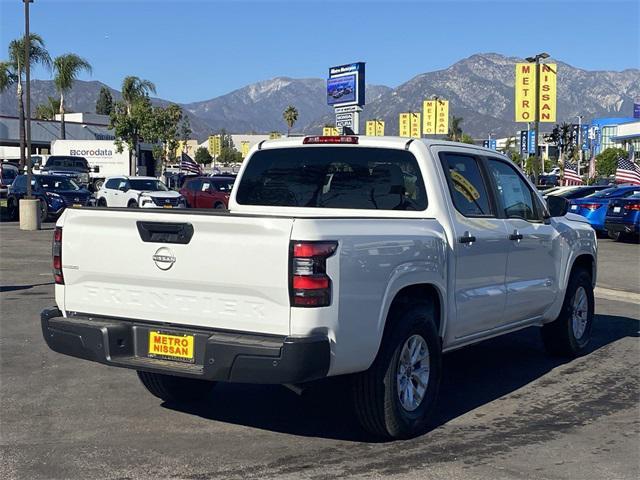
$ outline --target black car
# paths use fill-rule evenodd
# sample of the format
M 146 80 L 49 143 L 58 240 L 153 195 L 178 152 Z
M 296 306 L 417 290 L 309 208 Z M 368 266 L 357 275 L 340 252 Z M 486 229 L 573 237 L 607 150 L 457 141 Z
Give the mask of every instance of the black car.
M 19 175 L 19 170 L 18 166 L 12 163 L 6 162 L 2 162 L 0 165 L 0 198 L 3 198 L 7 196 L 8 188 L 13 182 L 15 178 Z
M 78 206 L 87 206 L 92 204 L 91 193 L 86 189 L 81 187 L 72 179 L 67 176 L 57 175 L 33 175 L 32 180 L 32 196 L 40 200 L 41 222 L 59 216 L 67 207 Z M 10 219 L 17 219 L 19 212 L 19 200 L 26 197 L 27 175 L 20 175 L 14 181 L 9 190 L 7 201 L 7 208 Z
M 51 175 L 58 175 L 70 177 L 80 186 L 88 188 L 90 183 L 90 171 L 98 172 L 97 168 L 91 169 L 86 158 L 78 156 L 54 155 L 48 158 L 41 172 L 42 174 Z

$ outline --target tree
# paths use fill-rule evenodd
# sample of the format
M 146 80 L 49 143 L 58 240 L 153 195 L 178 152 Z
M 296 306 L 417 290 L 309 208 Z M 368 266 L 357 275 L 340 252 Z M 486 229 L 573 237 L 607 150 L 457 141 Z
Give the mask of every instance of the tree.
M 92 73 L 92 68 L 89 62 L 76 54 L 70 53 L 58 56 L 53 60 L 54 78 L 54 82 L 56 89 L 60 96 L 60 104 L 59 108 L 60 118 L 60 131 L 61 139 L 66 139 L 65 118 L 65 111 L 64 98 L 65 94 L 69 92 L 73 86 L 73 83 L 82 71 Z
M 556 144 L 559 153 L 558 164 L 560 168 L 560 175 L 561 185 L 564 178 L 564 167 L 567 154 L 571 155 L 572 152 L 575 146 L 572 141 L 572 125 L 566 122 L 565 122 L 560 125 L 555 126 L 550 136 L 552 141 Z
M 113 98 L 108 88 L 102 86 L 96 103 L 96 114 L 106 115 L 110 115 L 113 108 Z
M 450 123 L 449 130 L 447 137 L 447 139 L 453 141 L 457 142 L 462 140 L 463 132 L 461 126 L 462 121 L 463 123 L 463 118 L 461 117 L 452 116 Z
M 242 154 L 235 147 L 232 137 L 223 129 L 219 133 L 221 140 L 221 151 L 219 156 L 215 159 L 224 165 L 229 165 L 234 163 L 238 163 L 242 162 Z
M 462 134 L 460 140 L 461 143 L 471 144 L 475 144 L 474 140 L 473 139 L 469 134 L 463 133 Z
M 175 159 L 179 136 L 179 128 L 183 117 L 183 113 L 181 107 L 175 104 L 171 104 L 165 108 L 161 107 L 153 107 L 150 115 L 145 123 L 143 123 L 141 130 L 141 136 L 148 142 L 156 144 L 153 148 L 153 152 L 154 158 L 159 159 L 163 162 L 167 159 L 171 161 Z
M 60 109 L 60 101 L 54 97 L 48 96 L 48 100 L 47 103 L 38 105 L 35 111 L 35 118 L 42 120 L 54 120 L 56 115 Z
M 195 161 L 198 163 L 206 165 L 210 164 L 212 162 L 213 158 L 210 154 L 207 148 L 203 147 L 199 147 L 196 151 L 195 156 Z
M 290 132 L 298 118 L 298 111 L 294 106 L 290 105 L 283 111 L 283 117 L 286 123 L 288 128 L 287 132 L 287 136 L 289 136 Z
M 598 154 L 595 159 L 596 165 L 596 171 L 599 176 L 604 177 L 608 177 L 615 174 L 619 157 L 628 157 L 628 152 L 621 148 L 607 148 L 607 149 Z
M 20 138 L 20 167 L 22 168 L 26 165 L 25 148 L 26 144 L 25 131 L 25 113 L 23 99 L 23 90 L 22 86 L 26 63 L 25 54 L 25 37 L 21 37 L 10 42 L 8 49 L 9 62 L 3 62 L 2 72 L 2 78 L 0 84 L 7 88 L 12 85 L 16 85 L 16 98 L 18 103 Z M 29 36 L 29 65 L 41 64 L 49 69 L 51 65 L 51 60 L 46 48 L 43 40 L 38 34 L 32 33 Z
M 155 85 L 150 80 L 145 80 L 135 76 L 126 76 L 123 81 L 121 90 L 122 94 L 122 97 L 128 113 L 130 113 L 134 103 L 137 101 L 148 97 L 150 93 L 156 93 Z

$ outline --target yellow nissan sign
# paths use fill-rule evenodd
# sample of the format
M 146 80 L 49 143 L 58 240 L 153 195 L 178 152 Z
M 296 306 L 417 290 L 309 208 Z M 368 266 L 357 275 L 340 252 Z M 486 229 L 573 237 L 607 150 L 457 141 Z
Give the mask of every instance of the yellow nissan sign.
M 421 114 L 418 112 L 413 112 L 409 113 L 401 113 L 399 116 L 399 131 L 401 137 L 405 137 L 420 138 L 421 134 Z
M 242 141 L 241 144 L 241 152 L 242 158 L 246 158 L 247 154 L 248 155 L 250 148 L 250 142 L 248 141 Z
M 539 119 L 542 122 L 556 122 L 557 76 L 557 65 L 549 63 L 540 65 L 540 85 L 539 106 L 540 104 Z
M 323 131 L 322 135 L 325 136 L 335 136 L 339 135 L 338 129 L 335 127 L 323 127 Z
M 436 103 L 436 134 L 441 135 L 446 135 L 448 132 L 449 105 L 449 100 L 437 100 Z
M 384 136 L 384 128 L 385 122 L 381 120 L 370 120 L 366 122 L 366 136 Z
M 211 156 L 218 157 L 221 153 L 221 139 L 220 135 L 213 135 L 208 137 L 208 150 Z

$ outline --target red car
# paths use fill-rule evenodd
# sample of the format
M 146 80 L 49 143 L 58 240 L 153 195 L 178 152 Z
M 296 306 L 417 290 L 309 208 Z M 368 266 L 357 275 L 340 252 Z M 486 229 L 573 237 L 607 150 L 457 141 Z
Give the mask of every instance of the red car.
M 188 207 L 195 208 L 204 208 L 227 209 L 229 197 L 235 180 L 235 176 L 214 176 L 212 177 L 196 177 L 187 179 L 187 180 L 179 192 L 186 200 Z

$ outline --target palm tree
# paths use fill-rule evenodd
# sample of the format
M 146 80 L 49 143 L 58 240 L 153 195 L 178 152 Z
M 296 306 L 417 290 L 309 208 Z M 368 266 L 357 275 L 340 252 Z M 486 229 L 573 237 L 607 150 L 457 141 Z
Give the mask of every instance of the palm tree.
M 35 116 L 37 119 L 46 120 L 51 120 L 55 119 L 55 115 L 60 111 L 60 101 L 54 97 L 48 96 L 48 103 L 41 104 L 36 107 Z
M 453 141 L 460 141 L 462 137 L 463 132 L 461 126 L 462 121 L 463 123 L 463 118 L 461 117 L 452 116 L 449 129 L 448 138 Z
M 25 114 L 23 100 L 23 91 L 22 84 L 26 61 L 24 53 L 25 49 L 25 38 L 21 37 L 10 42 L 8 49 L 9 62 L 2 62 L 2 80 L 0 80 L 0 86 L 7 88 L 12 85 L 17 85 L 16 94 L 18 105 L 20 132 L 20 167 L 23 168 L 26 162 L 25 151 L 26 140 L 25 135 Z M 29 65 L 40 64 L 48 68 L 51 66 L 51 60 L 46 48 L 43 40 L 38 34 L 32 33 L 29 36 Z
M 283 117 L 287 125 L 288 129 L 287 136 L 289 136 L 290 132 L 298 118 L 298 111 L 294 106 L 290 105 L 283 111 Z
M 126 105 L 127 113 L 129 116 L 131 113 L 131 108 L 134 102 L 143 98 L 148 97 L 149 93 L 156 93 L 156 87 L 151 81 L 142 79 L 135 76 L 128 76 L 124 78 L 122 85 L 122 97 Z
M 61 139 L 66 139 L 65 122 L 65 116 L 64 95 L 71 90 L 74 81 L 82 70 L 92 73 L 92 68 L 88 61 L 73 53 L 68 53 L 57 57 L 53 60 L 54 74 L 54 82 L 56 89 L 60 95 L 59 111 L 61 118 L 60 126 L 61 130 Z

